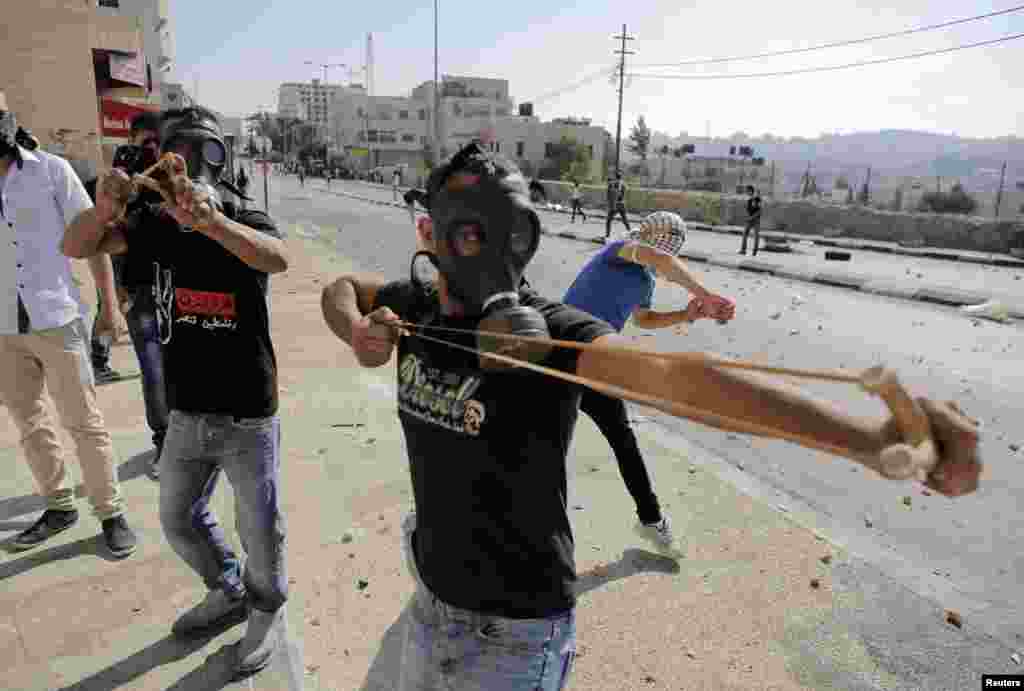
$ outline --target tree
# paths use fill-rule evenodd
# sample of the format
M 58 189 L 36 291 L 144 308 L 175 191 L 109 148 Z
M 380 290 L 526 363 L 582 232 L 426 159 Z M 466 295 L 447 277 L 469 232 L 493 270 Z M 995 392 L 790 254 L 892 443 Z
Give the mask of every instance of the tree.
M 955 183 L 949 192 L 930 192 L 925 194 L 920 201 L 919 210 L 927 212 L 940 213 L 971 214 L 977 207 L 977 201 L 965 191 L 960 183 Z
M 849 190 L 850 186 L 848 179 L 845 175 L 839 175 L 836 180 L 834 186 L 836 189 Z
M 538 172 L 538 176 L 543 179 L 554 180 L 563 180 L 575 175 L 577 179 L 585 180 L 589 178 L 591 160 L 588 148 L 580 144 L 573 138 L 563 136 L 559 142 L 547 144 L 546 157 Z
M 651 132 L 645 121 L 644 115 L 640 115 L 629 136 L 628 150 L 642 160 L 646 162 L 649 151 Z

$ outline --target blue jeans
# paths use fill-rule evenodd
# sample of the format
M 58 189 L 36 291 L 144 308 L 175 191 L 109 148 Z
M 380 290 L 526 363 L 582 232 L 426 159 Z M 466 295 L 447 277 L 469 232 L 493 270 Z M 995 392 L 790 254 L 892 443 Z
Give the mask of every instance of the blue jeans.
M 160 464 L 160 518 L 167 540 L 174 550 L 203 580 L 209 589 L 222 589 L 236 596 L 245 591 L 253 608 L 268 612 L 276 611 L 287 599 L 287 577 L 284 558 L 285 530 L 279 494 L 280 444 L 280 422 L 277 416 L 265 418 L 234 418 L 230 416 L 193 414 L 172 410 Z M 247 556 L 244 575 L 240 577 L 240 563 L 208 505 L 222 471 L 226 474 L 235 494 L 236 528 Z
M 152 292 L 152 286 L 140 286 L 134 290 L 132 306 L 125 318 L 140 367 L 143 393 L 147 423 L 153 434 L 153 443 L 158 449 L 162 447 L 168 426 L 169 415 L 164 374 L 162 347 L 158 330 L 155 311 L 155 302 Z
M 407 625 L 403 647 L 398 691 L 560 691 L 567 684 L 575 657 L 576 627 L 574 611 L 543 619 L 512 619 L 484 615 L 450 606 L 435 597 L 419 576 L 412 547 L 412 535 L 415 529 L 415 514 L 411 514 L 403 523 L 403 544 L 407 565 L 416 585 L 416 593 L 406 613 Z

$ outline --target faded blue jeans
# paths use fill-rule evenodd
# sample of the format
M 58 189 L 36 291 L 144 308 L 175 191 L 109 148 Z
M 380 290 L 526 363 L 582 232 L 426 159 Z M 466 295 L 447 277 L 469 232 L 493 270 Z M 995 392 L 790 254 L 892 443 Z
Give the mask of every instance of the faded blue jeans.
M 209 590 L 221 589 L 235 597 L 246 593 L 253 608 L 268 612 L 277 611 L 287 600 L 287 575 L 285 567 L 285 526 L 280 507 L 280 422 L 277 416 L 262 418 L 237 418 L 221 415 L 190 414 L 172 409 L 160 464 L 160 517 L 166 538 L 174 550 L 203 580 Z M 240 573 L 240 563 L 208 505 L 222 471 L 227 476 L 235 495 L 236 528 L 247 556 L 243 577 Z
M 152 286 L 140 286 L 134 290 L 132 306 L 125 317 L 140 367 L 146 418 L 152 433 L 153 443 L 158 449 L 162 448 L 167 429 L 169 416 L 164 373 L 162 347 L 156 317 L 155 299 Z
M 416 586 L 416 592 L 406 613 L 407 625 L 403 647 L 398 691 L 560 691 L 567 684 L 575 658 L 576 626 L 574 611 L 543 619 L 511 619 L 484 615 L 448 605 L 437 598 L 427 587 L 419 575 L 412 546 L 412 536 L 415 529 L 415 514 L 411 514 L 403 523 L 403 547 L 408 568 Z

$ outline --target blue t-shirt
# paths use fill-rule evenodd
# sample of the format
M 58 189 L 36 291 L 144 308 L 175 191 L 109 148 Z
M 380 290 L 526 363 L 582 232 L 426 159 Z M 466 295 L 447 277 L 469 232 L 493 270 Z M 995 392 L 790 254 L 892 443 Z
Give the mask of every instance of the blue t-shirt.
M 605 321 L 618 331 L 622 330 L 635 309 L 640 308 L 651 309 L 655 284 L 655 278 L 647 268 L 619 257 L 618 254 L 626 241 L 617 241 L 607 245 L 586 264 L 564 296 L 563 303 L 574 307 Z

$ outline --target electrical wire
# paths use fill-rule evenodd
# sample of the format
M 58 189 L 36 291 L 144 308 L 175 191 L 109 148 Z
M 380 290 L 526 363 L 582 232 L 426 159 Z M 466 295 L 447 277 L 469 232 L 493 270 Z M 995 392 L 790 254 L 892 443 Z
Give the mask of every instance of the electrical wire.
M 561 88 L 550 91 L 534 99 L 523 101 L 526 103 L 531 103 L 535 104 L 544 102 L 568 92 L 576 90 L 618 71 L 618 65 L 616 65 L 591 74 L 583 79 Z
M 905 36 L 944 28 L 970 22 L 983 20 L 1024 10 L 1024 5 L 980 15 L 906 30 L 854 39 L 822 44 L 803 48 L 791 49 L 741 56 L 695 60 L 673 63 L 639 64 L 633 66 L 638 68 L 661 67 L 678 67 L 725 63 L 796 54 L 845 46 L 861 44 L 878 40 Z
M 950 53 L 967 49 L 1003 43 L 1024 38 L 1024 32 L 991 40 L 901 56 L 837 65 L 781 71 L 743 74 L 689 75 L 664 75 L 637 73 L 632 73 L 628 75 L 637 78 L 648 78 L 674 80 L 713 80 L 776 77 L 848 69 L 857 67 L 877 65 L 905 60 Z

